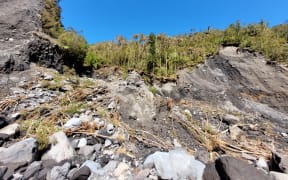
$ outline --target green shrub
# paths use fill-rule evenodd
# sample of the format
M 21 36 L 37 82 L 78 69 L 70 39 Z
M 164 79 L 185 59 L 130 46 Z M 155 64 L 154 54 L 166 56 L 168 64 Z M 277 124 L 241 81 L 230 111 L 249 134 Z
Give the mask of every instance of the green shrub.
M 150 85 L 149 90 L 154 96 L 157 92 L 157 89 L 153 86 L 151 86 Z
M 59 130 L 60 128 L 54 125 L 54 123 L 46 121 L 34 120 L 24 120 L 22 124 L 22 130 L 25 131 L 27 136 L 31 136 L 36 138 L 38 143 L 39 144 L 38 149 L 41 150 L 45 149 L 48 145 L 49 143 L 49 139 L 48 141 L 49 136 L 53 134 Z
M 66 49 L 66 56 L 65 58 L 68 64 L 69 65 L 73 67 L 81 65 L 83 65 L 86 54 L 88 49 L 88 45 L 84 37 L 77 33 L 76 31 L 72 30 L 67 30 L 61 34 L 58 39 L 59 44 L 65 49 Z
M 42 11 L 41 15 L 41 19 L 43 31 L 47 34 L 48 34 L 54 38 L 57 38 L 64 30 L 63 26 L 61 22 L 61 9 L 58 3 L 59 3 L 59 0 L 45 0 L 44 3 L 44 8 Z
M 91 66 L 96 69 L 100 68 L 99 67 L 99 58 L 97 56 L 96 52 L 89 50 L 88 51 L 85 58 L 84 62 L 84 66 Z

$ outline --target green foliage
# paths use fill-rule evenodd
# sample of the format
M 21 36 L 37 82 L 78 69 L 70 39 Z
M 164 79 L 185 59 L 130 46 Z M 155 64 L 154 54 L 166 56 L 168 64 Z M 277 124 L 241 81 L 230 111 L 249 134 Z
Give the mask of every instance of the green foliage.
M 288 41 L 288 24 L 281 24 L 272 28 L 273 32 L 276 33 L 277 37 L 283 38 L 286 39 L 287 43 Z
M 94 62 L 95 62 L 97 68 L 104 66 L 120 66 L 126 69 L 135 69 L 146 72 L 152 75 L 167 77 L 173 76 L 177 70 L 187 67 L 192 67 L 205 61 L 207 57 L 216 55 L 221 47 L 231 45 L 241 48 L 247 48 L 253 51 L 261 52 L 266 58 L 280 62 L 288 62 L 288 47 L 287 43 L 288 31 L 288 25 L 285 24 L 269 28 L 268 24 L 261 20 L 258 24 L 250 24 L 246 26 L 241 26 L 241 24 L 238 20 L 236 23 L 229 26 L 223 31 L 211 29 L 211 28 L 207 31 L 181 35 L 174 37 L 170 37 L 164 34 L 160 34 L 156 35 L 152 33 L 150 35 L 146 36 L 142 34 L 134 34 L 130 41 L 121 36 L 118 36 L 116 42 L 105 42 L 92 45 L 89 49 L 86 62 L 90 65 L 95 67 Z
M 60 34 L 64 32 L 64 30 L 63 26 L 61 22 L 61 9 L 58 4 L 59 2 L 59 0 L 45 0 L 44 3 L 44 8 L 41 13 L 41 19 L 43 30 L 46 33 L 53 37 L 53 38 L 57 38 Z
M 227 46 L 231 46 L 231 45 L 235 46 L 239 46 L 241 40 L 240 37 L 240 31 L 241 27 L 239 23 L 236 24 L 238 25 L 231 24 L 224 32 L 223 45 Z
M 88 50 L 88 45 L 84 37 L 77 33 L 76 31 L 72 30 L 67 30 L 61 34 L 58 39 L 59 44 L 67 51 L 66 58 L 70 60 L 72 65 L 73 66 L 81 64 L 83 64 Z
M 149 90 L 154 96 L 157 92 L 157 89 L 153 86 L 151 86 L 150 85 Z
M 91 66 L 96 69 L 98 68 L 100 64 L 99 64 L 100 62 L 98 57 L 97 56 L 96 52 L 89 49 L 86 55 L 84 62 L 84 66 Z
M 154 68 L 156 63 L 156 37 L 154 33 L 150 33 L 149 37 L 148 37 L 149 53 L 147 64 L 147 72 L 149 73 L 154 72 Z
M 39 145 L 38 149 L 41 150 L 46 149 L 49 143 L 48 137 L 53 134 L 59 130 L 59 127 L 55 126 L 54 123 L 46 121 L 34 120 L 24 120 L 22 126 L 22 130 L 25 131 L 27 136 L 31 136 L 36 138 Z
M 64 108 L 64 112 L 72 116 L 72 115 L 76 113 L 80 113 L 83 108 L 84 110 L 87 106 L 87 105 L 81 102 L 76 102 L 74 103 L 75 102 L 71 103 L 66 107 Z

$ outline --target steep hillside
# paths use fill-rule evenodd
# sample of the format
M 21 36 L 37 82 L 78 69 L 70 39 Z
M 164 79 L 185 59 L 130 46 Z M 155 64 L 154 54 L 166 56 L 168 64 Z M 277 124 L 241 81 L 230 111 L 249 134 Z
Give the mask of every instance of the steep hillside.
M 48 67 L 52 67 L 60 69 L 61 63 L 61 55 L 58 48 L 54 46 L 54 44 L 50 42 L 49 37 L 42 33 L 42 28 L 41 13 L 44 7 L 44 0 L 1 0 L 0 7 L 0 54 L 0 73 L 5 73 L 15 71 L 21 71 L 29 68 L 29 62 L 36 62 L 44 65 Z
M 11 95 L 0 101 L 1 114 L 0 145 L 0 164 L 4 171 L 2 178 L 17 177 L 44 179 L 57 179 L 61 178 L 76 179 L 82 177 L 86 179 L 178 179 L 190 177 L 196 179 L 227 179 L 226 175 L 231 179 L 270 179 L 279 173 L 285 177 L 287 168 L 287 84 L 288 72 L 286 68 L 275 64 L 268 64 L 261 54 L 238 51 L 236 47 L 226 47 L 220 51 L 218 55 L 209 58 L 202 64 L 193 69 L 179 70 L 176 82 L 161 82 L 156 80 L 151 84 L 147 83 L 147 77 L 132 70 L 126 73 L 116 68 L 104 68 L 97 71 L 94 78 L 79 77 L 69 74 L 62 75 L 53 70 L 35 66 L 21 75 L 10 75 L 16 87 L 9 89 Z M 37 166 L 37 172 L 30 168 Z
M 191 98 L 208 102 L 227 111 L 243 113 L 251 113 L 255 115 L 271 121 L 284 128 L 288 128 L 288 90 L 288 72 L 286 67 L 281 65 L 271 64 L 262 56 L 258 54 L 252 54 L 248 52 L 240 52 L 234 47 L 227 47 L 219 51 L 219 55 L 210 58 L 202 65 L 200 65 L 193 71 L 184 70 L 179 72 L 179 80 L 177 86 L 178 86 L 179 98 Z

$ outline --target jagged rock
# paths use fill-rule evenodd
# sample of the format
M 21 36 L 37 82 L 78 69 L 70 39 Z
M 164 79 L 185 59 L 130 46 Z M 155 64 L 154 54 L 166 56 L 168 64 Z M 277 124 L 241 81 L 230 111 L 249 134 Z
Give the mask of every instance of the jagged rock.
M 33 163 L 28 166 L 24 174 L 23 173 L 23 178 L 26 179 L 28 179 L 32 177 L 42 169 L 42 162 L 40 161 L 34 161 Z
M 215 162 L 215 164 L 218 174 L 221 179 L 236 179 L 255 180 L 268 180 L 271 178 L 261 170 L 259 170 L 255 167 L 246 163 L 245 162 L 235 158 L 227 156 L 226 156 L 218 158 Z
M 272 169 L 279 170 L 288 174 L 288 157 L 287 155 L 283 155 L 279 153 L 273 152 L 272 151 L 272 156 L 271 161 Z
M 14 124 L 10 124 L 10 125 L 3 127 L 5 128 L 0 129 L 0 134 L 5 134 L 9 136 L 10 137 L 14 136 L 19 130 L 19 124 L 15 123 Z
M 85 180 L 89 178 L 87 177 L 89 177 L 91 173 L 90 169 L 86 166 L 82 166 L 81 168 L 77 169 L 76 170 L 71 177 L 70 180 Z
M 269 173 L 273 180 L 287 180 L 288 178 L 288 174 L 281 173 L 273 171 L 272 171 Z
M 177 86 L 173 94 L 176 94 L 175 99 L 181 99 L 190 98 L 204 102 L 208 102 L 228 112 L 245 113 L 253 113 L 274 123 L 279 127 L 287 129 L 288 125 L 288 110 L 288 103 L 287 99 L 288 95 L 287 88 L 288 90 L 288 70 L 279 66 L 270 66 L 266 64 L 266 59 L 262 56 L 255 56 L 248 52 L 237 54 L 235 50 L 231 50 L 231 47 L 226 47 L 218 53 L 219 54 L 207 59 L 205 63 L 200 65 L 192 70 L 186 69 L 180 70 L 177 74 Z M 261 92 L 262 97 L 258 99 L 255 95 Z
M 7 119 L 3 116 L 0 116 L 0 129 L 8 125 L 9 124 Z
M 8 169 L 8 167 L 4 166 L 0 166 L 0 179 L 2 179 L 3 178 L 5 174 Z
M 5 134 L 0 134 L 0 146 L 2 146 L 4 142 L 8 140 L 9 139 L 9 135 Z
M 239 123 L 240 120 L 241 119 L 233 115 L 229 114 L 225 114 L 222 119 L 224 120 L 222 121 L 228 124 L 228 125 L 232 125 L 238 123 Z
M 56 166 L 51 169 L 51 170 L 47 175 L 47 180 L 64 180 L 68 179 L 66 177 L 68 173 L 71 166 L 71 164 L 67 162 L 68 163 L 66 163 L 62 166 Z
M 0 27 L 0 35 L 1 39 L 8 39 L 0 43 L 0 73 L 8 73 L 12 71 L 22 71 L 28 69 L 30 62 L 36 62 L 44 65 L 47 67 L 52 67 L 60 69 L 62 64 L 60 49 L 48 40 L 48 38 L 43 38 L 46 36 L 41 31 L 42 27 L 41 18 L 40 14 L 43 9 L 44 0 L 12 0 L 8 1 L 4 0 L 6 1 L 1 2 L 0 10 L 1 14 L 0 19 L 1 24 Z
M 17 164 L 20 166 L 24 164 L 29 163 L 35 160 L 35 158 L 37 155 L 37 151 L 38 145 L 36 139 L 32 138 L 29 138 L 22 141 L 16 143 L 7 148 L 0 148 L 0 157 L 1 155 L 0 163 L 3 164 Z
M 204 170 L 203 176 L 203 180 L 221 180 L 221 179 L 217 171 L 215 166 L 215 162 L 207 164 Z
M 168 153 L 164 152 L 157 152 L 147 157 L 144 163 L 144 167 L 151 167 L 155 166 L 156 169 L 159 176 L 164 179 L 174 179 L 189 178 L 199 180 L 201 180 L 205 166 L 202 162 L 195 160 L 193 156 L 189 155 L 185 150 L 179 149 L 175 149 L 177 150 L 173 150 Z
M 75 153 L 73 148 L 70 143 L 64 132 L 60 131 L 61 132 L 58 132 L 49 137 L 49 142 L 52 144 L 51 149 L 42 156 L 42 160 L 55 160 L 56 162 L 60 162 L 64 160 L 72 159 Z

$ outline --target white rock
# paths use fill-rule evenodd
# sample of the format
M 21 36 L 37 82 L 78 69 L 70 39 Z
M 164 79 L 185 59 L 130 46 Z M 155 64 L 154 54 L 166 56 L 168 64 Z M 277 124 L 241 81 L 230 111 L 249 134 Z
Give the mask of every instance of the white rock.
M 129 166 L 125 163 L 121 162 L 117 167 L 114 172 L 114 174 L 113 172 L 114 176 L 118 177 L 124 173 L 128 170 L 129 170 Z
M 108 124 L 106 129 L 108 134 L 111 134 L 109 135 L 113 134 L 115 129 L 113 124 L 109 123 L 111 124 Z
M 274 180 L 288 180 L 288 174 L 282 173 L 272 171 L 271 170 L 270 175 Z
M 10 124 L 10 125 L 3 127 L 5 128 L 0 129 L 0 133 L 2 134 L 6 134 L 10 136 L 12 136 L 16 134 L 16 133 L 19 129 L 19 124 L 15 123 L 14 124 Z
M 174 139 L 173 142 L 175 148 L 181 148 L 182 146 L 177 139 Z
M 20 117 L 21 115 L 21 113 L 17 112 L 10 115 L 11 120 L 12 119 L 16 119 Z
M 104 145 L 104 147 L 109 147 L 112 143 L 112 141 L 108 139 L 106 139 Z
M 170 153 L 164 152 L 156 152 L 152 155 L 148 156 L 144 163 L 144 167 L 151 167 L 155 166 L 157 172 L 159 176 L 163 179 L 183 179 L 188 178 L 198 180 L 202 180 L 202 176 L 205 168 L 205 166 L 202 162 L 195 160 L 193 156 L 189 155 L 185 150 L 181 149 L 177 149 L 169 152 Z
M 288 134 L 283 132 L 280 134 L 284 137 L 288 137 Z
M 108 108 L 107 106 L 108 110 L 112 110 L 116 108 L 116 104 L 113 100 L 108 106 Z
M 83 147 L 87 145 L 87 139 L 85 138 L 81 138 L 79 141 L 78 145 L 76 146 L 79 148 Z
M 72 159 L 75 153 L 73 148 L 70 143 L 67 137 L 64 132 L 60 131 L 61 132 L 58 132 L 49 137 L 49 141 L 52 145 L 51 149 L 42 156 L 42 160 L 55 160 L 56 162 L 60 162 L 64 160 Z
M 44 74 L 43 75 L 43 79 L 46 80 L 50 81 L 54 79 L 52 75 L 46 73 Z
M 82 122 L 81 122 L 80 118 L 74 117 L 70 119 L 64 124 L 64 128 L 72 128 L 79 127 L 80 126 Z
M 269 170 L 269 168 L 266 160 L 264 159 L 266 158 L 260 157 L 256 163 L 257 167 L 258 167 L 267 171 Z

